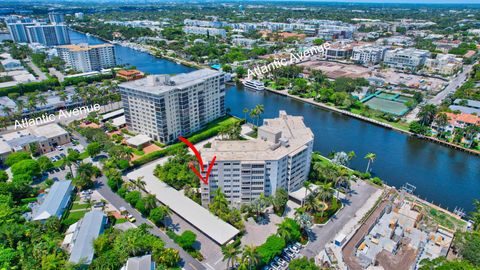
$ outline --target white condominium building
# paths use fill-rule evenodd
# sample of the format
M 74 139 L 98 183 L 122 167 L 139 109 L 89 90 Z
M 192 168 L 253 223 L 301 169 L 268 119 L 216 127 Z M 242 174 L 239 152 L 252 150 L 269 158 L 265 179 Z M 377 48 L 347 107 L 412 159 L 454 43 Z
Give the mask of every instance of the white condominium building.
M 95 45 L 81 44 L 76 45 L 66 45 L 57 47 L 58 54 L 65 62 L 67 67 L 70 67 L 78 71 L 85 72 L 98 71 L 102 69 L 114 67 L 116 66 L 115 54 L 115 50 L 113 44 L 103 44 Z
M 381 62 L 383 60 L 384 54 L 387 49 L 386 47 L 376 46 L 371 46 L 365 45 L 367 46 L 362 46 L 354 47 L 353 50 L 351 59 L 355 62 L 364 65 L 368 65 L 377 64 Z
M 217 21 L 213 21 L 199 20 L 185 19 L 184 21 L 184 25 L 189 26 L 205 27 L 218 28 L 222 27 L 222 22 Z
M 244 203 L 249 203 L 263 194 L 267 196 L 274 194 L 278 188 L 282 188 L 289 192 L 294 191 L 302 187 L 303 182 L 307 179 L 310 168 L 311 155 L 313 150 L 314 135 L 310 129 L 306 127 L 301 116 L 288 116 L 285 111 L 280 111 L 278 119 L 265 119 L 263 125 L 258 128 L 258 135 L 256 139 L 237 141 L 227 141 L 217 140 L 212 143 L 211 148 L 202 149 L 202 155 L 204 162 L 210 162 L 215 155 L 216 160 L 209 178 L 208 185 L 202 184 L 201 188 L 202 194 L 202 202 L 204 206 L 208 205 L 216 189 L 220 188 L 230 202 L 237 207 Z M 209 163 L 203 165 L 208 169 Z
M 425 50 L 420 50 L 412 48 L 402 49 L 404 48 L 399 48 L 392 50 L 385 51 L 384 62 L 385 65 L 399 69 L 404 69 L 415 70 L 419 67 L 425 64 L 426 60 L 430 57 L 431 53 Z
M 189 26 L 185 26 L 183 29 L 184 33 L 189 34 L 204 35 L 219 36 L 223 38 L 227 37 L 226 36 L 226 30 L 224 29 L 213 28 L 203 27 Z
M 180 135 L 185 136 L 200 129 L 210 122 L 224 115 L 225 111 L 224 106 L 225 92 L 224 73 L 213 70 L 202 69 L 192 72 L 173 76 L 165 75 L 151 75 L 142 79 L 126 82 L 119 85 L 128 128 L 135 132 L 142 133 L 162 143 L 170 143 L 177 140 Z

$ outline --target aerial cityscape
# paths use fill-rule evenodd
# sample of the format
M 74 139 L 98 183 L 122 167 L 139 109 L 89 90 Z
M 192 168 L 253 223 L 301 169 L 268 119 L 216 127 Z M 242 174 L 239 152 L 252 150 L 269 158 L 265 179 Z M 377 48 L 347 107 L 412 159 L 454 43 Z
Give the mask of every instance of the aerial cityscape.
M 208 1 L 54 0 L 10 1 L 0 1 L 0 270 L 57 270 L 155 270 L 174 269 L 197 270 L 299 270 L 342 269 L 428 270 L 439 269 L 480 270 L 480 4 L 475 1 L 361 1 Z

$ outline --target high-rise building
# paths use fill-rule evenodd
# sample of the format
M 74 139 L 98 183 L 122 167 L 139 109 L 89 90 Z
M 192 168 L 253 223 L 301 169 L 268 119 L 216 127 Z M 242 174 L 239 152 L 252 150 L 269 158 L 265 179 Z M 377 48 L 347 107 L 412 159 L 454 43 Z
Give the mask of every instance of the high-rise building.
M 147 135 L 151 138 L 162 143 L 170 143 L 176 141 L 180 135 L 185 136 L 202 128 L 208 123 L 224 115 L 225 111 L 224 107 L 225 91 L 224 74 L 214 70 L 202 69 L 185 74 L 179 74 L 174 76 L 164 75 L 151 75 L 142 79 L 126 82 L 119 85 L 128 128 L 133 131 Z
M 209 176 L 208 185 L 202 184 L 201 189 L 203 206 L 208 205 L 213 197 L 216 189 L 220 188 L 230 202 L 237 207 L 245 203 L 250 203 L 263 193 L 265 196 L 274 195 L 277 189 L 282 188 L 289 192 L 295 191 L 302 187 L 303 183 L 307 179 L 310 168 L 311 155 L 313 150 L 314 135 L 310 128 L 306 127 L 301 116 L 288 116 L 285 111 L 280 111 L 278 118 L 264 120 L 263 125 L 258 128 L 258 134 L 256 139 L 236 141 L 226 140 L 215 140 L 209 148 L 202 149 L 205 170 L 209 166 L 209 162 L 216 156 L 215 163 Z
M 12 18 L 8 20 L 7 21 L 7 27 L 13 40 L 18 43 L 27 43 L 30 41 L 29 40 L 26 27 L 31 26 L 35 24 L 34 22 L 29 22 L 26 20 L 20 20 L 16 21 Z
M 52 12 L 48 14 L 49 19 L 50 23 L 58 24 L 61 23 L 65 22 L 64 18 L 64 14 L 56 12 Z
M 28 17 L 10 16 L 5 19 L 9 31 L 14 41 L 18 43 L 39 43 L 46 46 L 52 46 L 68 44 L 70 43 L 69 33 L 67 27 L 63 24 L 47 24 L 41 20 L 34 20 Z
M 39 43 L 46 46 L 54 46 L 61 45 L 70 44 L 70 39 L 67 27 L 63 24 L 38 24 L 34 25 L 28 26 L 26 28 L 28 37 L 29 39 L 29 43 Z
M 74 69 L 78 71 L 85 72 L 98 71 L 102 69 L 110 68 L 116 66 L 115 53 L 114 46 L 111 44 L 103 44 L 95 45 L 81 44 L 76 45 L 70 45 L 58 46 L 57 49 L 58 55 L 63 59 L 66 64 L 66 66 Z

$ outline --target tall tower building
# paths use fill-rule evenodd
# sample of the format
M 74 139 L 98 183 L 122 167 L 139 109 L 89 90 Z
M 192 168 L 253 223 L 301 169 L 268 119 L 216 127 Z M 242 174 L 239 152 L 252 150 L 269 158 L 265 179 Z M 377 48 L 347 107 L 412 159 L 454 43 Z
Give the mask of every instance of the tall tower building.
M 151 75 L 139 80 L 126 82 L 119 85 L 128 128 L 135 132 L 141 133 L 149 136 L 153 139 L 166 144 L 176 141 L 180 135 L 185 136 L 205 127 L 207 123 L 225 115 L 224 103 L 225 91 L 224 73 L 208 69 L 202 69 L 192 72 L 173 76 L 165 75 Z

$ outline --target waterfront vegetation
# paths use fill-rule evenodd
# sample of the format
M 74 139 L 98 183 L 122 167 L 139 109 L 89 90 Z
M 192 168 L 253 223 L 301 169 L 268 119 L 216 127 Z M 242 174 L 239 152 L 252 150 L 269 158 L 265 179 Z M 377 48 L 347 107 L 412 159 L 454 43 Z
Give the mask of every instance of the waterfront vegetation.
M 460 87 L 455 92 L 451 98 L 446 98 L 439 107 L 429 104 L 422 107 L 417 115 L 419 119 L 418 121 L 413 121 L 409 126 L 409 130 L 414 133 L 434 137 L 442 141 L 455 144 L 468 149 L 480 150 L 480 144 L 478 138 L 478 134 L 480 134 L 480 126 L 476 125 L 469 125 L 463 128 L 456 127 L 451 131 L 447 131 L 444 129 L 448 126 L 450 118 L 444 113 L 450 113 L 459 114 L 461 111 L 454 111 L 448 107 L 453 104 L 454 101 L 458 99 L 462 100 L 459 105 L 465 105 L 467 101 L 465 100 L 473 100 L 480 101 L 480 87 L 477 86 L 480 81 L 480 65 L 478 64 L 473 67 L 470 78 Z
M 275 70 L 265 79 L 263 79 L 267 86 L 275 90 L 288 90 L 289 94 L 308 99 L 356 114 L 374 119 L 391 125 L 405 131 L 408 127 L 398 116 L 372 109 L 360 101 L 357 95 L 363 91 L 366 95 L 375 93 L 376 89 L 370 86 L 367 80 L 363 78 L 358 78 L 354 79 L 345 77 L 340 77 L 330 81 L 320 70 L 305 70 L 299 66 L 286 66 Z M 410 109 L 414 108 L 422 99 L 421 95 L 415 93 L 413 101 L 407 104 Z M 298 75 L 306 72 L 310 74 L 307 79 Z

